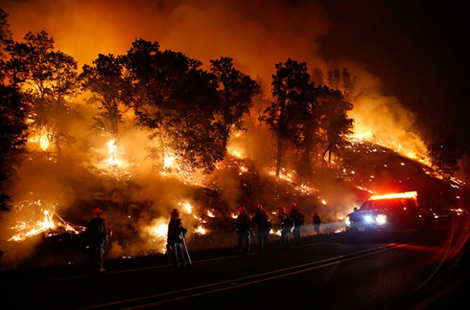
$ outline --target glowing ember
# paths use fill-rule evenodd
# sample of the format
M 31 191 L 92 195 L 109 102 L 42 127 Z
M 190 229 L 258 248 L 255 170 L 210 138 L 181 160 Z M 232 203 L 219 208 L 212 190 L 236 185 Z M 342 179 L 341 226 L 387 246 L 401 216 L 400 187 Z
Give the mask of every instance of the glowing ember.
M 247 167 L 242 165 L 240 165 L 239 168 L 239 175 L 243 175 L 241 174 L 246 173 L 249 171 Z
M 186 162 L 185 162 L 170 149 L 167 150 L 163 160 L 163 169 L 159 169 L 158 172 L 162 177 L 176 179 L 181 182 L 188 185 L 195 186 L 204 186 L 205 180 L 205 175 Z
M 201 225 L 197 226 L 197 227 L 194 232 L 197 234 L 205 235 L 207 232 L 207 230 L 203 227 Z
M 216 218 L 215 217 L 214 213 L 209 210 L 207 210 L 207 215 L 212 218 Z
M 295 174 L 295 170 L 292 170 L 292 172 L 288 172 L 286 168 L 282 168 L 278 178 L 278 180 L 284 181 L 286 183 L 302 195 L 306 196 L 310 195 L 319 191 L 318 189 L 304 183 L 299 184 L 296 180 Z M 275 177 L 275 170 L 276 169 L 272 168 L 268 171 L 269 176 Z

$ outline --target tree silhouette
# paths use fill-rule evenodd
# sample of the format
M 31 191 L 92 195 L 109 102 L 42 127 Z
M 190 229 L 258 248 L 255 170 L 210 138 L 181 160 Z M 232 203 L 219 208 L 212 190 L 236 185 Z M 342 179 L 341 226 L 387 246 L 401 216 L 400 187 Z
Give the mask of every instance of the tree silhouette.
M 275 99 L 272 103 L 265 111 L 262 120 L 266 122 L 275 135 L 277 142 L 276 175 L 278 177 L 283 161 L 283 157 L 285 152 L 292 143 L 296 144 L 298 148 L 304 150 L 303 158 L 308 162 L 313 145 L 313 135 L 315 128 L 315 121 L 314 117 L 315 103 L 313 95 L 314 85 L 310 80 L 310 76 L 307 71 L 307 64 L 288 59 L 286 63 L 278 63 L 276 66 L 277 71 L 273 78 L 272 86 Z
M 282 165 L 284 154 L 290 146 L 294 146 L 297 154 L 301 158 L 300 171 L 308 175 L 312 170 L 312 157 L 316 147 L 321 146 L 322 159 L 328 154 L 329 162 L 331 158 L 331 154 L 346 144 L 346 137 L 351 131 L 353 120 L 347 117 L 347 112 L 353 108 L 352 104 L 346 99 L 341 91 L 332 89 L 325 86 L 316 86 L 310 79 L 306 62 L 299 63 L 290 59 L 285 63 L 276 64 L 277 71 L 273 78 L 273 94 L 275 99 L 265 111 L 262 120 L 266 122 L 271 130 L 275 133 L 277 140 L 277 146 L 276 175 L 278 176 Z M 340 80 L 339 70 L 329 72 L 329 77 L 335 84 L 339 84 Z M 352 92 L 351 83 L 347 70 L 344 71 L 345 83 Z M 315 68 L 316 79 L 324 79 L 320 69 Z
M 12 180 L 15 173 L 15 169 L 20 163 L 22 156 L 25 152 L 24 147 L 27 136 L 27 126 L 26 121 L 27 117 L 30 112 L 30 107 L 24 94 L 12 78 L 12 62 L 9 61 L 8 45 L 11 45 L 7 20 L 7 15 L 0 8 L 0 49 L 0 81 L 0 149 L 0 210 L 9 210 L 11 200 L 8 191 L 8 182 Z
M 225 57 L 215 60 L 211 60 L 211 73 L 215 75 L 218 83 L 218 89 L 220 96 L 219 104 L 216 112 L 224 127 L 224 133 L 223 144 L 226 147 L 231 128 L 234 126 L 240 129 L 240 123 L 244 114 L 248 113 L 252 105 L 252 100 L 254 96 L 260 92 L 260 86 L 248 76 L 237 70 L 233 66 L 233 59 Z
M 124 112 L 122 108 L 124 98 L 123 97 L 128 91 L 129 86 L 123 76 L 123 72 L 122 59 L 111 54 L 105 55 L 100 54 L 93 62 L 93 66 L 85 65 L 83 68 L 83 72 L 81 75 L 82 84 L 83 88 L 92 91 L 92 97 L 88 99 L 89 103 L 96 104 L 100 112 L 94 117 L 95 123 L 93 127 L 106 131 L 116 138 L 118 134 L 118 126 Z
M 161 144 L 161 160 L 165 159 L 165 151 L 169 146 L 185 161 L 192 167 L 210 173 L 215 167 L 215 163 L 223 159 L 232 126 L 239 126 L 243 114 L 248 112 L 251 105 L 251 99 L 258 90 L 257 84 L 248 77 L 233 67 L 232 58 L 222 58 L 211 62 L 211 72 L 204 71 L 201 67 L 201 62 L 190 58 L 183 54 L 169 50 L 161 51 L 158 43 L 142 40 L 136 40 L 123 60 L 125 80 L 131 85 L 124 95 L 124 100 L 127 106 L 134 108 L 137 122 L 142 126 L 154 130 L 154 137 L 158 137 Z
M 325 86 L 317 88 L 318 98 L 318 107 L 317 114 L 320 131 L 319 135 L 324 147 L 322 158 L 322 164 L 326 156 L 328 153 L 328 162 L 331 163 L 331 155 L 338 149 L 343 147 L 347 142 L 347 135 L 352 133 L 353 120 L 346 115 L 348 111 L 352 110 L 353 106 L 350 102 L 346 100 L 342 92 L 338 90 L 333 90 Z
M 431 141 L 428 141 L 428 153 L 431 159 L 432 164 L 436 167 L 442 171 L 451 175 L 458 170 L 459 161 L 464 155 L 465 151 L 461 144 L 456 140 L 454 136 L 445 131 L 441 126 L 437 126 L 437 130 Z

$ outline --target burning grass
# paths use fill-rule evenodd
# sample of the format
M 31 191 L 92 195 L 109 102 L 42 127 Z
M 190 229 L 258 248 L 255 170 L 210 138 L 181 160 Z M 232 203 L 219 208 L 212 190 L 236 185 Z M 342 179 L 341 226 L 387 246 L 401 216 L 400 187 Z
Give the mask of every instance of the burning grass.
M 302 177 L 298 170 L 287 164 L 276 178 L 274 165 L 259 162 L 243 150 L 241 142 L 229 151 L 224 161 L 218 163 L 214 173 L 205 175 L 185 165 L 180 158 L 168 150 L 162 162 L 154 161 L 146 165 L 133 154 L 132 143 L 122 138 L 118 140 L 109 139 L 92 150 L 99 150 L 98 155 L 92 157 L 90 169 L 76 168 L 68 170 L 74 178 L 55 172 L 64 170 L 66 163 L 48 165 L 30 184 L 35 184 L 45 177 L 53 177 L 57 183 L 74 193 L 78 199 L 63 203 L 45 203 L 40 199 L 28 199 L 16 204 L 8 218 L 3 221 L 10 228 L 3 235 L 8 244 L 14 244 L 17 252 L 33 243 L 42 248 L 44 239 L 56 242 L 69 242 L 54 240 L 55 236 L 66 235 L 80 237 L 87 222 L 91 217 L 91 210 L 99 204 L 106 207 L 105 217 L 114 233 L 108 248 L 108 257 L 125 258 L 166 253 L 166 236 L 170 210 L 177 207 L 181 212 L 184 226 L 188 229 L 188 243 L 192 249 L 202 249 L 235 245 L 234 229 L 238 206 L 243 205 L 253 214 L 258 203 L 262 204 L 274 224 L 271 237 L 278 238 L 279 230 L 276 213 L 278 206 L 288 207 L 294 201 L 306 215 L 306 224 L 302 234 L 316 234 L 310 224 L 313 213 L 318 212 L 324 222 L 321 233 L 336 233 L 344 230 L 343 219 L 350 211 L 373 194 L 396 191 L 417 190 L 445 191 L 447 198 L 462 190 L 464 185 L 451 177 L 443 175 L 420 162 L 402 157 L 393 150 L 363 141 L 354 140 L 330 166 L 316 169 L 315 174 L 308 178 Z M 69 192 L 62 193 L 46 186 L 35 192 L 34 197 L 64 195 L 69 197 Z M 20 258 L 29 261 L 34 260 L 34 255 L 25 255 Z M 85 249 L 82 242 L 76 251 L 84 253 Z M 454 211 L 462 206 L 452 205 Z M 77 167 L 83 167 L 74 158 Z M 76 224 L 72 224 L 64 219 L 70 220 Z M 9 247 L 1 246 L 8 251 Z
M 6 240 L 17 242 L 24 241 L 37 235 L 41 235 L 45 238 L 49 238 L 55 236 L 65 234 L 77 235 L 85 231 L 85 227 L 68 223 L 57 214 L 56 211 L 57 204 L 53 204 L 48 206 L 43 206 L 40 199 L 37 201 L 24 201 L 14 206 L 12 212 L 18 213 L 21 220 L 18 220 L 15 225 L 10 228 L 15 234 Z M 30 213 L 36 215 L 32 217 L 25 214 Z

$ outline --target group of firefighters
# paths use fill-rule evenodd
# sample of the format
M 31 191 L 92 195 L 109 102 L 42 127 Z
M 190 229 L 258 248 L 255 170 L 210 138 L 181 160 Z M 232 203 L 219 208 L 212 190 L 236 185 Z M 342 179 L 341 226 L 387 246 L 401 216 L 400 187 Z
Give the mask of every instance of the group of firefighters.
M 272 223 L 269 217 L 265 212 L 262 205 L 258 204 L 256 212 L 252 217 L 244 206 L 240 207 L 236 222 L 236 231 L 238 236 L 237 251 L 241 254 L 248 254 L 250 250 L 252 237 L 254 233 L 252 225 L 254 223 L 257 229 L 256 234 L 258 241 L 260 252 L 265 252 L 268 242 L 268 237 L 272 227 Z M 103 258 L 105 251 L 105 246 L 108 240 L 110 232 L 106 220 L 100 216 L 104 213 L 104 209 L 99 207 L 92 212 L 96 216 L 88 223 L 86 231 L 86 237 L 89 254 L 90 265 L 101 272 L 105 271 Z M 178 209 L 171 210 L 171 218 L 168 226 L 167 245 L 168 253 L 172 253 L 174 266 L 184 265 L 188 262 L 189 254 L 186 247 L 185 240 L 187 229 L 183 227 Z M 288 213 L 284 207 L 279 207 L 278 217 L 281 227 L 281 244 L 283 249 L 289 249 L 289 237 L 292 232 L 297 245 L 301 244 L 301 236 L 300 231 L 304 223 L 305 214 L 297 207 L 296 203 L 292 203 Z M 315 212 L 312 221 L 314 229 L 318 235 L 319 234 L 321 222 L 319 215 Z M 186 260 L 183 254 L 183 247 L 186 251 Z

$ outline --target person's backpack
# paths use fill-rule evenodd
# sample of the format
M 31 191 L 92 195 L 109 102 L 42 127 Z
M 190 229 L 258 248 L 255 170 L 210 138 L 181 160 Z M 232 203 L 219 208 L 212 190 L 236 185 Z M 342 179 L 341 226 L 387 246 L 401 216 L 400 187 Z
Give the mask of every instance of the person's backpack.
M 287 217 L 286 218 L 284 221 L 284 224 L 287 229 L 291 229 L 294 223 L 294 222 L 291 218 Z
M 272 224 L 270 220 L 266 219 L 265 219 L 263 224 L 263 228 L 267 229 L 271 229 L 272 228 Z
M 248 215 L 239 215 L 237 219 L 237 222 L 236 227 L 237 231 L 249 231 L 251 228 L 251 221 Z
M 90 221 L 90 222 L 87 228 L 87 233 L 89 241 L 91 242 L 103 244 L 107 243 L 107 237 L 108 239 L 106 220 L 101 218 L 95 218 Z

